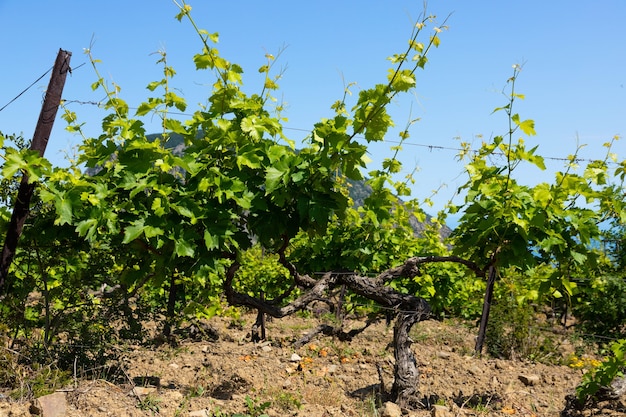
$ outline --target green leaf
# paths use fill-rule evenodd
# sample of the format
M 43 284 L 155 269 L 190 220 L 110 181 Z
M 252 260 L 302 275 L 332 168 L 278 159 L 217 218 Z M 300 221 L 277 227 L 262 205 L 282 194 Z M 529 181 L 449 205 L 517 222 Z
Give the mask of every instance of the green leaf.
M 215 60 L 213 56 L 211 56 L 208 52 L 206 53 L 200 54 L 196 54 L 193 59 L 196 66 L 196 69 L 208 69 L 206 68 L 213 69 L 215 66 Z
M 179 120 L 168 118 L 166 119 L 165 119 L 163 124 L 165 129 L 178 134 L 184 135 L 186 132 L 185 128 Z
M 170 91 L 165 94 L 165 104 L 169 107 L 174 107 L 183 113 L 186 109 L 187 105 L 185 100 L 181 97 L 174 93 Z
M 522 121 L 520 121 L 519 114 L 513 114 L 511 118 L 512 120 L 526 135 L 531 136 L 536 135 L 536 132 L 534 128 L 535 124 L 534 120 L 529 119 Z
M 209 250 L 219 249 L 219 236 L 212 234 L 207 230 L 205 230 L 204 235 L 204 241 L 207 248 Z
M 573 282 L 566 278 L 564 278 L 561 282 L 563 286 L 563 287 L 567 292 L 569 296 L 572 296 L 577 285 L 575 282 Z
M 160 103 L 156 101 L 152 100 L 150 101 L 141 103 L 137 109 L 135 115 L 140 117 L 145 115 L 149 113 L 155 109 Z
M 128 226 L 124 230 L 124 235 L 123 244 L 127 244 L 139 238 L 144 232 L 145 227 L 144 224 L 144 219 L 140 219 L 133 222 Z
M 76 230 L 81 237 L 86 237 L 90 241 L 92 240 L 95 234 L 97 227 L 97 223 L 98 223 L 96 219 L 91 218 L 82 221 L 76 226 Z
M 183 239 L 176 239 L 175 242 L 175 252 L 177 256 L 182 257 L 193 257 L 195 252 L 193 243 Z
M 55 206 L 57 214 L 57 219 L 55 223 L 60 225 L 67 224 L 71 224 L 73 216 L 73 209 L 72 202 L 70 199 L 63 197 L 55 199 Z
M 281 171 L 276 168 L 272 166 L 267 168 L 266 172 L 265 183 L 266 191 L 265 189 L 266 195 L 270 194 L 278 188 L 284 175 L 287 174 L 283 171 Z
M 251 137 L 256 140 L 260 139 L 262 133 L 262 129 L 257 123 L 257 116 L 250 116 L 242 119 L 240 126 L 241 130 L 246 133 Z
M 401 171 L 402 167 L 402 165 L 400 161 L 395 158 L 391 159 L 392 158 L 386 158 L 383 162 L 383 168 L 388 170 L 390 174 L 391 173 L 397 173 Z
M 585 254 L 574 251 L 571 251 L 569 254 L 574 262 L 582 265 L 587 259 L 587 255 Z
M 536 186 L 533 190 L 533 198 L 539 206 L 544 207 L 548 205 L 553 199 L 552 194 L 548 185 L 543 183 Z
M 17 172 L 21 170 L 25 170 L 27 166 L 26 162 L 21 154 L 14 149 L 10 148 L 6 151 L 4 163 L 2 167 L 2 173 L 3 177 L 8 178 L 13 177 Z
M 145 226 L 143 232 L 146 238 L 150 238 L 158 236 L 164 235 L 164 230 L 158 227 L 149 226 Z
M 415 86 L 416 82 L 415 77 L 411 70 L 406 69 L 398 71 L 396 71 L 393 69 L 389 69 L 388 79 L 391 84 L 392 89 L 402 92 L 407 91 Z
M 257 169 L 261 168 L 261 164 L 262 158 L 258 155 L 254 149 L 237 155 L 237 164 L 240 170 L 242 166 L 246 166 L 252 169 Z
M 164 79 L 165 80 L 150 82 L 146 88 L 151 91 L 153 91 L 157 88 L 162 85 L 165 85 L 167 81 Z

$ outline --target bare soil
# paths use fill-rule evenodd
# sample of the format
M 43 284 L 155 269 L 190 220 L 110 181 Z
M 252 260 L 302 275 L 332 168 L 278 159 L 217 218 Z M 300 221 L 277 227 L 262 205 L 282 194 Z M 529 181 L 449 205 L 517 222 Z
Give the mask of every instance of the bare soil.
M 299 348 L 294 348 L 294 342 L 319 325 L 319 319 L 294 317 L 268 322 L 266 342 L 252 343 L 248 334 L 255 315 L 244 315 L 244 325 L 234 327 L 231 319 L 215 318 L 207 322 L 209 331 L 202 340 L 179 339 L 177 347 L 165 343 L 159 347 L 119 346 L 120 358 L 102 373 L 102 378 L 78 379 L 65 390 L 68 417 L 141 416 L 230 416 L 237 413 L 254 416 L 264 412 L 271 416 L 378 416 L 381 404 L 381 380 L 388 391 L 393 381 L 393 350 L 389 344 L 393 335 L 393 326 L 386 326 L 383 320 L 371 325 L 349 342 L 321 335 Z M 403 412 L 410 416 L 430 416 L 435 404 L 445 406 L 451 415 L 472 416 L 476 415 L 559 416 L 564 407 L 566 394 L 572 394 L 583 372 L 564 365 L 547 365 L 522 361 L 512 361 L 472 355 L 476 330 L 456 321 L 426 321 L 416 325 L 412 332 L 413 348 L 420 372 L 420 393 L 422 397 L 422 408 Z M 32 416 L 31 402 L 14 402 L 0 398 L 0 416 Z M 344 330 L 364 327 L 365 320 L 350 319 L 344 322 Z M 560 349 L 564 357 L 571 352 L 572 346 L 564 339 Z M 219 340 L 209 337 L 215 330 Z

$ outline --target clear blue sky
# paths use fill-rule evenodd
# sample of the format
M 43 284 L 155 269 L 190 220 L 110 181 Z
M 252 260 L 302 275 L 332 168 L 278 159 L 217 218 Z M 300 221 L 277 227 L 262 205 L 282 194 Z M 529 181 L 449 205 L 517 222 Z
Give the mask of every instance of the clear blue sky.
M 465 179 L 455 151 L 436 147 L 459 148 L 459 140 L 481 144 L 475 135 L 492 136 L 506 132 L 506 121 L 503 114 L 491 114 L 492 109 L 505 103 L 501 92 L 516 63 L 525 64 L 517 85 L 527 99 L 516 107 L 522 118 L 534 118 L 538 135 L 528 140 L 529 145 L 538 144 L 541 155 L 562 159 L 575 151 L 577 143 L 588 144 L 579 156 L 597 159 L 605 154 L 601 145 L 616 134 L 626 135 L 626 2 L 621 0 L 585 1 L 506 1 L 430 0 L 427 8 L 441 21 L 450 13 L 449 30 L 442 34 L 441 47 L 432 53 L 426 69 L 419 74 L 415 93 L 390 105 L 397 127 L 403 127 L 410 116 L 422 118 L 411 130 L 410 144 L 404 148 L 403 160 L 407 171 L 420 167 L 413 195 L 421 199 L 443 185 L 430 212 L 440 209 Z M 264 62 L 265 52 L 275 53 L 287 45 L 277 65 L 287 67 L 281 83 L 281 97 L 288 103 L 286 133 L 296 140 L 306 135 L 316 121 L 333 113 L 328 107 L 343 94 L 343 82 L 357 82 L 354 92 L 386 80 L 387 56 L 404 50 L 414 21 L 422 11 L 423 1 L 241 1 L 232 3 L 190 0 L 193 16 L 200 27 L 220 34 L 219 51 L 228 59 L 243 66 L 246 91 L 259 91 L 260 77 L 257 70 Z M 173 83 L 188 101 L 190 111 L 206 99 L 212 79 L 210 73 L 194 71 L 192 56 L 202 48 L 190 24 L 173 19 L 178 10 L 170 0 L 109 0 L 105 2 L 68 0 L 0 0 L 0 42 L 3 59 L 0 87 L 0 108 L 52 66 L 59 47 L 72 52 L 73 74 L 68 77 L 63 95 L 66 100 L 101 101 L 102 93 L 92 93 L 90 86 L 96 79 L 82 50 L 90 46 L 106 79 L 121 85 L 123 98 L 134 107 L 147 97 L 146 85 L 162 76 L 153 51 L 166 50 L 169 63 L 179 72 Z M 32 136 L 49 76 L 43 79 L 0 114 L 0 131 Z M 55 164 L 63 165 L 64 153 L 70 153 L 81 139 L 63 130 L 65 123 L 58 118 L 46 154 Z M 89 135 L 98 136 L 102 113 L 94 106 L 73 104 Z M 524 170 L 522 182 L 550 181 L 554 171 L 563 167 L 563 162 L 549 160 L 547 172 Z M 376 163 L 389 153 L 390 142 L 372 147 L 371 155 Z M 621 158 L 626 158 L 626 137 L 614 147 Z M 396 130 L 389 135 L 389 140 L 397 140 Z

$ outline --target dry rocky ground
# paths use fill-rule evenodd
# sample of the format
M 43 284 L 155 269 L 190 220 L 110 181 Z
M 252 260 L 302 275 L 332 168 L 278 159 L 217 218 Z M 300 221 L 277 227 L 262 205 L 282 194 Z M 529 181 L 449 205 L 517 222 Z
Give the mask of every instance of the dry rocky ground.
M 246 325 L 234 328 L 230 319 L 216 318 L 209 321 L 210 328 L 217 332 L 219 340 L 180 340 L 178 346 L 163 345 L 157 348 L 123 346 L 119 359 L 98 378 L 79 379 L 56 395 L 62 400 L 58 415 L 67 417 L 104 416 L 134 417 L 145 416 L 195 416 L 224 417 L 236 414 L 255 416 L 265 413 L 270 416 L 375 416 L 394 415 L 392 408 L 384 412 L 379 396 L 382 380 L 387 390 L 392 383 L 393 351 L 389 345 L 394 329 L 385 325 L 384 320 L 373 324 L 352 340 L 344 342 L 321 335 L 297 349 L 292 343 L 317 326 L 318 320 L 295 317 L 267 322 L 267 342 L 252 343 L 247 334 L 254 319 L 254 315 L 244 315 Z M 475 330 L 457 322 L 426 321 L 416 325 L 412 331 L 413 347 L 420 372 L 420 391 L 424 408 L 402 412 L 409 416 L 511 416 L 559 416 L 564 408 L 566 395 L 571 394 L 581 379 L 582 371 L 563 365 L 549 365 L 472 356 Z M 14 402 L 0 398 L 0 416 L 25 417 L 40 413 L 36 402 Z M 620 411 L 607 409 L 584 413 L 588 415 L 625 415 Z M 364 320 L 346 320 L 345 329 L 364 327 Z M 566 342 L 560 347 L 565 356 L 572 347 Z

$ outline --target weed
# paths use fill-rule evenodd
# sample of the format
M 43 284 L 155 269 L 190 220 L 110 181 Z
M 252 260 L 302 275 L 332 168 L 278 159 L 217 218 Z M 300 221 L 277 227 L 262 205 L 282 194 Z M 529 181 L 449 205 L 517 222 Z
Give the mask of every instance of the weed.
M 545 363 L 554 363 L 560 361 L 561 355 L 558 350 L 558 346 L 552 337 L 546 335 L 541 329 L 535 318 L 533 308 L 528 305 L 521 305 L 512 299 L 504 299 L 494 305 L 487 333 L 486 345 L 488 353 L 495 357 L 510 359 L 525 359 Z
M 362 415 L 374 417 L 379 417 L 380 413 L 378 411 L 381 405 L 379 398 L 378 398 L 374 392 L 365 398 L 362 403 L 363 411 Z
M 272 400 L 272 404 L 279 409 L 284 412 L 300 409 L 302 405 L 302 395 L 298 393 L 292 393 L 287 391 L 279 390 L 281 391 L 276 390 L 276 392 L 272 394 L 271 392 L 267 394 Z
M 612 355 L 605 358 L 605 360 L 597 364 L 589 371 L 583 375 L 583 379 L 576 389 L 578 401 L 583 404 L 598 393 L 602 388 L 609 387 L 614 379 L 619 375 L 621 375 L 622 371 L 626 366 L 626 338 L 616 342 L 611 345 Z
M 239 416 L 240 417 L 265 417 L 268 415 L 263 412 L 271 406 L 271 402 L 267 401 L 260 404 L 258 399 L 253 399 L 249 396 L 246 396 L 245 400 L 248 413 L 247 415 Z
M 214 408 L 211 412 L 210 417 L 270 417 L 264 411 L 271 406 L 271 402 L 267 402 L 259 403 L 258 399 L 253 399 L 249 396 L 246 396 L 245 402 L 246 402 L 247 413 L 243 414 L 242 413 L 228 414 L 224 412 L 218 407 Z
M 229 324 L 228 327 L 230 329 L 234 329 L 242 331 L 246 328 L 246 321 L 242 319 L 232 319 Z
M 159 413 L 160 407 L 159 405 L 162 400 L 156 396 L 152 394 L 147 394 L 143 399 L 139 399 L 138 408 L 144 411 L 149 411 L 155 414 Z
M 201 397 L 205 394 L 206 390 L 202 385 L 198 385 L 189 389 L 184 397 L 182 401 L 179 405 L 174 414 L 174 417 L 179 417 L 183 414 L 191 399 Z
M 60 369 L 54 364 L 41 365 L 36 363 L 29 365 L 22 364 L 17 359 L 17 353 L 7 349 L 0 353 L 0 385 L 13 390 L 8 394 L 12 399 L 19 400 L 26 400 L 39 397 L 53 392 L 58 389 L 68 385 L 71 381 L 71 374 Z

